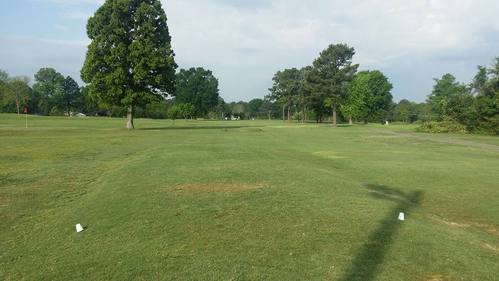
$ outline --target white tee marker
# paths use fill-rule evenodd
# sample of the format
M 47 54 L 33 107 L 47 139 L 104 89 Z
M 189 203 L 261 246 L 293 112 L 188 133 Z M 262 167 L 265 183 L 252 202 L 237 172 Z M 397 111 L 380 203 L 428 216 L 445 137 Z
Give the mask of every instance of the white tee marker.
M 76 224 L 76 232 L 79 233 L 83 231 L 84 229 L 82 225 L 80 224 Z
M 398 216 L 398 220 L 403 221 L 405 220 L 405 214 L 402 212 L 400 212 Z

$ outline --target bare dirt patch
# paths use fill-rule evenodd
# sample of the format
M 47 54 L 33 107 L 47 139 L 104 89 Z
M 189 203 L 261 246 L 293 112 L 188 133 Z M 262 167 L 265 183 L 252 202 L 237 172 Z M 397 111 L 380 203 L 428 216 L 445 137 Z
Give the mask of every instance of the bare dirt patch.
M 460 223 L 449 221 L 434 215 L 430 215 L 429 218 L 440 223 L 442 223 L 452 227 L 463 228 L 468 228 L 473 227 L 473 228 L 481 230 L 488 233 L 492 235 L 499 236 L 499 230 L 496 226 L 480 223 L 471 222 L 469 223 Z
M 318 152 L 314 152 L 313 154 L 324 158 L 331 159 L 346 159 L 349 157 L 338 155 L 333 151 L 316 151 Z
M 428 281 L 453 281 L 458 279 L 454 279 L 448 276 L 440 275 L 432 275 L 427 277 L 423 280 Z
M 497 254 L 499 254 L 499 247 L 492 245 L 491 245 L 487 243 L 483 243 L 482 246 L 483 248 L 491 251 Z
M 255 190 L 259 189 L 268 188 L 268 184 L 262 182 L 256 183 L 219 183 L 213 182 L 215 183 L 198 183 L 180 184 L 175 186 L 170 190 L 177 192 L 201 191 L 208 192 L 236 193 L 251 190 Z

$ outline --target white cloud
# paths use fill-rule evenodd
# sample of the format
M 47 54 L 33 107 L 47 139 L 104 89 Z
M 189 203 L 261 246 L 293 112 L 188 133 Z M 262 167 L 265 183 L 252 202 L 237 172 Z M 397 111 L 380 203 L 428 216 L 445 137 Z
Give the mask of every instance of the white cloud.
M 317 54 L 329 44 L 343 42 L 355 47 L 357 51 L 355 59 L 364 68 L 380 68 L 384 70 L 398 69 L 408 71 L 407 75 L 416 75 L 426 87 L 417 91 L 404 86 L 404 77 L 394 80 L 396 95 L 400 97 L 410 97 L 422 100 L 431 86 L 433 71 L 425 73 L 409 73 L 411 65 L 426 62 L 432 67 L 439 66 L 442 72 L 453 71 L 453 64 L 462 67 L 462 60 L 438 64 L 433 58 L 459 52 L 461 57 L 474 56 L 473 51 L 480 47 L 489 56 L 499 55 L 482 48 L 489 40 L 491 30 L 499 31 L 499 18 L 496 14 L 499 9 L 499 2 L 492 0 L 436 0 L 416 1 L 394 0 L 353 1 L 325 0 L 310 1 L 292 0 L 277 0 L 251 8 L 234 2 L 215 0 L 192 0 L 188 1 L 164 1 L 178 59 L 182 65 L 206 65 L 220 71 L 223 92 L 228 96 L 242 88 L 244 98 L 264 94 L 270 83 L 272 73 L 280 68 L 310 64 Z M 468 65 L 469 71 L 459 71 L 466 80 L 475 70 L 474 65 Z M 249 76 L 248 71 L 271 73 L 264 81 L 257 72 Z M 233 81 L 223 77 L 242 77 Z M 484 54 L 474 63 L 480 63 Z
M 56 69 L 64 75 L 69 75 L 81 82 L 79 73 L 84 59 L 86 48 L 90 41 L 82 40 L 58 40 L 41 38 L 23 37 L 6 37 L 0 36 L 0 60 L 7 71 L 15 75 L 32 75 L 38 71 L 41 67 L 52 67 Z
M 54 24 L 54 28 L 59 31 L 67 31 L 68 29 L 68 27 L 63 25 L 56 24 L 55 26 Z
M 71 10 L 73 11 L 67 11 L 63 12 L 60 14 L 63 18 L 68 19 L 73 19 L 80 20 L 85 19 L 85 20 L 91 17 L 92 15 L 92 13 L 90 12 L 78 11 Z
M 203 66 L 212 69 L 220 79 L 222 95 L 228 100 L 246 99 L 263 96 L 270 85 L 272 76 L 277 70 L 287 67 L 299 67 L 311 64 L 313 60 L 328 44 L 344 42 L 356 48 L 355 60 L 364 69 L 378 68 L 389 74 L 395 87 L 395 97 L 423 100 L 431 89 L 432 79 L 446 72 L 454 72 L 459 79 L 467 81 L 474 75 L 476 64 L 485 64 L 498 55 L 499 45 L 499 0 L 368 0 L 349 1 L 333 0 L 268 0 L 245 1 L 241 0 L 163 0 L 178 62 L 182 67 Z M 73 41 L 50 41 L 32 38 L 33 42 L 19 49 L 11 42 L 0 45 L 0 60 L 4 64 L 11 62 L 13 66 L 57 63 L 72 73 L 78 74 L 85 52 L 84 44 Z M 64 20 L 77 19 L 63 24 L 70 27 L 68 34 L 84 36 L 85 21 L 104 0 L 31 0 L 56 5 L 55 13 Z

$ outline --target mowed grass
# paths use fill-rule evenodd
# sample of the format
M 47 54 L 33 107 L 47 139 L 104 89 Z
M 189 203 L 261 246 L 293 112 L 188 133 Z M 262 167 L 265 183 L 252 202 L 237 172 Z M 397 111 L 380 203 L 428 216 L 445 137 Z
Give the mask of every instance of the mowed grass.
M 275 121 L 243 121 L 235 122 L 148 120 L 136 120 L 136 131 L 123 130 L 124 119 L 92 118 L 84 119 L 29 117 L 30 128 L 24 128 L 24 119 L 15 115 L 0 115 L 0 280 L 499 280 L 499 142 L 497 138 L 484 136 L 432 135 L 412 133 L 411 126 L 346 126 L 337 128 L 313 124 L 302 125 Z M 87 229 L 78 235 L 75 231 L 75 223 L 82 223 Z M 397 217 L 399 211 L 406 211 L 406 221 L 398 222 Z

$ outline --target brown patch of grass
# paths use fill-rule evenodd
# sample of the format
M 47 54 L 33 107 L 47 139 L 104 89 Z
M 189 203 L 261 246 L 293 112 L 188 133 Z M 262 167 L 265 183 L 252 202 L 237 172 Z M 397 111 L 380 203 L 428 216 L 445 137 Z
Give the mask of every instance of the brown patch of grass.
M 456 222 L 448 221 L 442 218 L 432 215 L 430 215 L 429 218 L 440 223 L 442 223 L 452 227 L 463 228 L 468 228 L 472 227 L 483 231 L 488 233 L 492 235 L 499 236 L 499 230 L 495 226 L 481 223 L 469 222 L 471 223 L 460 223 Z
M 432 219 L 436 221 L 452 227 L 463 228 L 469 228 L 471 226 L 470 224 L 460 223 L 449 221 L 445 220 L 445 219 L 433 216 L 431 216 Z
M 348 157 L 338 155 L 333 151 L 316 151 L 318 152 L 314 152 L 313 154 L 324 158 L 331 159 L 347 159 Z
M 214 192 L 233 193 L 259 189 L 266 188 L 268 187 L 268 184 L 262 182 L 250 184 L 251 183 L 221 183 L 214 182 L 210 183 L 198 183 L 180 184 L 175 186 L 171 189 L 172 191 L 181 192 L 195 191 Z
M 423 280 L 428 281 L 452 281 L 457 280 L 448 276 L 440 275 L 432 275 L 427 277 Z
M 483 243 L 482 246 L 483 248 L 491 251 L 497 254 L 499 254 L 499 248 L 497 246 L 491 245 L 487 243 Z

